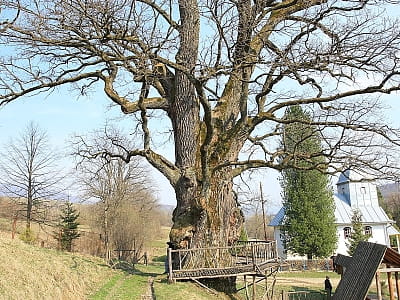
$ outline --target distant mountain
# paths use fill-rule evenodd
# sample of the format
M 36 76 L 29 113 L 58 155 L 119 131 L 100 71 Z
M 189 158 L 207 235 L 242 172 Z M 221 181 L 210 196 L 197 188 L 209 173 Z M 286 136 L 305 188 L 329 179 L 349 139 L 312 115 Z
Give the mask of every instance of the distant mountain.
M 396 183 L 393 183 L 382 185 L 378 187 L 383 197 L 386 199 L 393 195 L 394 194 L 400 193 L 400 185 L 397 181 Z

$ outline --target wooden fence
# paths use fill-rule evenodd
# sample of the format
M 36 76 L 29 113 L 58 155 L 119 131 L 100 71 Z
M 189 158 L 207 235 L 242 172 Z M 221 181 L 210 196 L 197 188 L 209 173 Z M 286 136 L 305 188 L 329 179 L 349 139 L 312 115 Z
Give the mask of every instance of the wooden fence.
M 239 242 L 232 246 L 220 247 L 181 249 L 176 250 L 168 249 L 168 264 L 169 278 L 172 282 L 175 273 L 183 274 L 185 271 L 192 272 L 201 270 L 205 273 L 210 274 L 207 270 L 212 270 L 216 277 L 219 273 L 224 274 L 223 269 L 235 268 L 239 274 L 241 271 L 240 266 L 247 272 L 252 271 L 256 271 L 256 267 L 278 258 L 277 257 L 276 242 L 273 241 L 269 242 Z
M 275 297 L 274 296 L 274 300 L 323 300 L 332 299 L 325 294 L 327 293 L 320 292 L 300 291 L 282 291 L 279 296 Z
M 287 272 L 294 271 L 304 271 L 308 270 L 321 271 L 333 271 L 334 269 L 333 263 L 332 259 L 314 259 L 310 260 L 287 260 L 281 264 L 280 271 L 289 271 Z

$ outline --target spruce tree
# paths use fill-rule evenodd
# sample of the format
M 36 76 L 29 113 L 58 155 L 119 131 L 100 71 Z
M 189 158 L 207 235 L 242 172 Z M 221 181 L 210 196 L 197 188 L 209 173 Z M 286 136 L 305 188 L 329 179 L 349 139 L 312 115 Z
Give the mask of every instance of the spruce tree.
M 362 241 L 368 241 L 368 239 L 372 236 L 364 233 L 364 230 L 362 222 L 362 215 L 360 211 L 361 210 L 355 209 L 354 211 L 353 209 L 352 222 L 352 230 L 351 235 L 347 244 L 348 250 L 348 255 L 353 256 L 355 250 L 358 244 Z
M 55 232 L 55 237 L 58 241 L 60 245 L 61 250 L 65 250 L 71 252 L 73 243 L 74 240 L 80 237 L 80 234 L 78 230 L 79 223 L 77 221 L 79 214 L 71 202 L 67 201 L 61 211 L 59 227 L 59 232 Z
M 319 152 L 322 148 L 320 136 L 315 127 L 311 125 L 312 118 L 299 106 L 294 106 L 286 110 L 285 117 L 288 122 L 283 128 L 284 132 L 282 143 L 286 153 L 280 158 L 292 167 L 282 171 L 281 185 L 283 192 L 283 205 L 285 209 L 285 217 L 281 229 L 284 235 L 284 242 L 286 250 L 302 255 L 306 255 L 310 259 L 314 257 L 325 257 L 331 255 L 335 248 L 337 240 L 334 211 L 334 202 L 328 176 L 321 169 L 317 170 L 314 166 L 324 165 L 324 159 L 310 157 L 306 154 Z M 292 161 L 290 157 L 290 153 L 297 153 L 297 157 L 304 157 L 304 159 Z

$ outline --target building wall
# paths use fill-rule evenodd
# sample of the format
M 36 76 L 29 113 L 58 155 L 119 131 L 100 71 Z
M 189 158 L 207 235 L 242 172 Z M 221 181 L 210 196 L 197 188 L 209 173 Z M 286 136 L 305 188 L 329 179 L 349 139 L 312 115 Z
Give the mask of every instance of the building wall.
M 387 230 L 388 226 L 390 226 L 392 222 L 379 206 L 376 186 L 373 181 L 368 181 L 360 174 L 348 173 L 347 176 L 341 176 L 337 184 L 337 194 L 336 204 L 337 208 L 335 212 L 336 216 L 338 241 L 337 248 L 333 254 L 342 254 L 347 255 L 347 246 L 348 240 L 344 236 L 344 227 L 351 227 L 351 224 L 345 225 L 351 222 L 351 210 L 359 208 L 362 211 L 368 212 L 363 217 L 365 223 L 364 226 L 372 226 L 372 237 L 368 240 L 371 242 L 386 245 L 390 247 L 390 242 Z M 298 256 L 293 256 L 285 254 L 281 239 L 279 227 L 275 225 L 274 229 L 274 233 L 280 257 L 289 259 L 293 258 L 298 259 Z M 275 224 L 279 224 L 277 221 Z
M 373 225 L 365 224 L 365 226 L 372 226 L 372 237 L 367 241 L 374 243 L 382 244 L 385 245 L 390 246 L 390 242 L 388 238 L 387 231 L 387 226 L 390 224 L 379 224 Z M 290 254 L 286 254 L 284 250 L 284 246 L 281 237 L 281 233 L 278 227 L 274 227 L 274 237 L 277 242 L 277 248 L 279 257 L 290 260 L 293 259 L 306 259 L 306 257 Z M 337 227 L 338 242 L 336 250 L 331 254 L 339 254 L 348 255 L 347 251 L 347 247 L 346 243 L 350 241 L 344 237 L 344 227 L 351 227 L 351 225 L 341 225 Z
M 342 183 L 337 185 L 337 190 L 339 194 L 344 194 L 347 201 L 349 205 L 353 207 L 364 206 L 379 206 L 378 202 L 378 198 L 377 194 L 376 185 L 370 182 L 366 181 L 362 182 Z
M 372 237 L 367 241 L 374 243 L 390 246 L 390 242 L 388 238 L 387 231 L 387 226 L 390 224 L 377 224 L 375 225 L 368 225 L 371 226 L 372 228 Z M 337 249 L 335 253 L 336 254 L 342 254 L 347 255 L 347 247 L 346 243 L 350 242 L 349 241 L 348 239 L 345 239 L 344 234 L 344 228 L 347 227 L 351 227 L 351 225 L 345 225 L 347 226 L 342 225 L 337 227 L 338 235 L 338 242 Z M 369 224 L 364 224 L 364 226 L 369 226 L 367 225 Z

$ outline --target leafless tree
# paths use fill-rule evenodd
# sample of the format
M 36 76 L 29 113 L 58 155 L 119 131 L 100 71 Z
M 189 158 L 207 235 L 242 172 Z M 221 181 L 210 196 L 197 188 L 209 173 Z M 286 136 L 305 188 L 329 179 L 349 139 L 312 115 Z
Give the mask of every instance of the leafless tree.
M 238 197 L 242 208 L 246 216 L 245 221 L 245 227 L 249 238 L 253 238 L 260 239 L 269 240 L 273 238 L 273 229 L 267 226 L 271 220 L 271 216 L 268 209 L 271 205 L 271 200 L 269 196 L 264 194 L 261 183 L 258 190 L 254 190 L 248 191 L 242 190 Z
M 52 220 L 48 220 L 49 210 L 53 205 L 55 199 L 63 190 L 62 181 L 65 175 L 60 170 L 58 166 L 58 153 L 49 146 L 46 133 L 35 124 L 31 122 L 19 136 L 11 140 L 4 148 L 1 154 L 1 160 L 0 164 L 1 178 L 0 180 L 2 192 L 11 198 L 14 202 L 18 204 L 18 209 L 15 213 L 15 219 L 22 215 L 26 220 L 26 229 L 30 230 L 32 222 L 43 224 Z
M 2 106 L 28 94 L 53 91 L 60 85 L 72 84 L 84 93 L 91 88 L 102 87 L 106 96 L 126 114 L 134 115 L 142 132 L 143 145 L 115 155 L 128 162 L 135 156 L 143 156 L 168 179 L 176 191 L 177 205 L 174 214 L 174 224 L 170 236 L 173 247 L 194 247 L 233 243 L 239 234 L 243 219 L 233 192 L 232 179 L 254 168 L 272 168 L 278 170 L 299 166 L 297 160 L 319 161 L 318 165 L 307 164 L 307 168 L 328 169 L 333 172 L 351 167 L 362 168 L 369 173 L 393 175 L 399 142 L 399 132 L 380 121 L 374 113 L 380 106 L 375 96 L 399 91 L 399 20 L 387 14 L 386 9 L 397 10 L 397 1 L 306 0 L 200 0 L 155 1 L 145 0 L 45 0 L 23 1 L 2 0 L 2 33 L 0 40 L 3 49 L 0 65 L 0 99 Z M 313 125 L 321 131 L 324 147 L 319 153 L 287 153 L 277 142 L 283 123 L 303 121 L 282 119 L 284 110 L 291 105 L 301 105 L 313 114 Z M 155 151 L 152 121 L 173 134 L 175 161 L 170 161 Z M 325 160 L 311 159 L 321 155 Z M 285 153 L 286 160 L 278 160 Z
M 130 230 L 132 222 L 127 221 L 129 215 L 134 219 L 132 215 L 142 210 L 142 206 L 147 206 L 150 210 L 154 205 L 155 200 L 147 195 L 146 192 L 151 191 L 145 171 L 138 158 L 131 160 L 128 164 L 116 158 L 111 158 L 108 156 L 100 156 L 95 159 L 90 159 L 84 155 L 91 151 L 84 147 L 88 143 L 96 148 L 106 149 L 110 152 L 117 153 L 119 149 L 111 144 L 107 130 L 100 132 L 96 132 L 90 137 L 76 137 L 74 141 L 78 162 L 77 169 L 80 173 L 79 180 L 86 198 L 89 198 L 97 202 L 96 218 L 101 225 L 102 237 L 104 243 L 105 255 L 108 260 L 111 258 L 112 245 L 118 247 L 122 244 L 130 244 L 126 240 L 126 236 Z M 134 210 L 123 211 L 125 209 L 134 207 Z M 118 136 L 115 132 L 114 139 Z
M 133 261 L 138 262 L 142 257 L 145 251 L 145 247 L 148 247 L 150 242 L 157 238 L 157 235 L 160 231 L 160 224 L 157 219 L 158 213 L 156 209 L 156 202 L 154 196 L 146 191 L 141 192 L 129 195 L 119 208 L 116 213 L 115 221 L 111 229 L 112 243 L 115 249 L 131 249 L 135 251 L 129 253 L 125 252 L 125 255 L 130 254 Z M 122 258 L 126 258 L 122 253 Z

